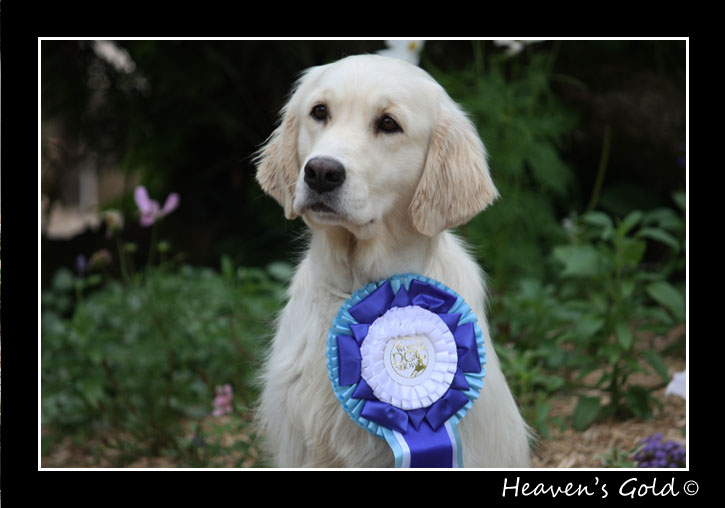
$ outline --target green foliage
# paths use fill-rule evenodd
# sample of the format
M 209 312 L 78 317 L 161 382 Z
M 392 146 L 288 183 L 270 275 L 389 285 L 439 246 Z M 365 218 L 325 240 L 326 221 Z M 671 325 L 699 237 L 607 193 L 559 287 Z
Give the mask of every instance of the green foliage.
M 599 397 L 589 397 L 585 396 L 580 398 L 572 416 L 572 425 L 575 430 L 583 430 L 588 427 L 591 422 L 595 419 L 601 408 L 601 401 Z
M 443 73 L 433 68 L 432 74 L 469 113 L 487 148 L 492 175 L 502 198 L 483 213 L 474 218 L 465 228 L 464 233 L 474 245 L 480 246 L 480 258 L 491 277 L 493 287 L 501 287 L 523 276 L 542 277 L 546 274 L 545 266 L 536 261 L 544 258 L 552 246 L 564 239 L 557 220 L 555 206 L 570 195 L 573 182 L 572 172 L 558 153 L 576 123 L 576 116 L 562 104 L 551 90 L 550 79 L 553 55 L 549 53 L 533 53 L 525 66 L 505 59 L 500 54 L 492 55 L 483 69 L 483 62 L 461 70 Z
M 41 362 L 42 424 L 65 434 L 84 435 L 96 430 L 119 429 L 132 435 L 135 446 L 143 443 L 149 453 L 170 450 L 180 453 L 187 448 L 181 440 L 183 419 L 201 419 L 211 413 L 215 387 L 227 383 L 234 387 L 235 410 L 245 419 L 255 396 L 254 378 L 260 351 L 269 333 L 269 326 L 284 297 L 281 276 L 290 270 L 278 264 L 267 269 L 234 267 L 224 258 L 222 274 L 210 269 L 185 266 L 178 268 L 150 267 L 126 284 L 111 280 L 89 294 L 84 294 L 85 287 L 66 269 L 55 274 L 52 288 L 42 294 L 42 357 Z
M 608 453 L 600 455 L 599 457 L 604 467 L 611 468 L 635 468 L 637 465 L 633 457 L 643 446 L 639 444 L 627 451 L 624 451 L 617 448 L 612 449 Z
M 685 320 L 685 293 L 669 283 L 663 271 L 643 270 L 643 262 L 647 245 L 646 238 L 664 243 L 676 254 L 682 252 L 680 241 L 666 228 L 653 225 L 655 215 L 634 211 L 616 223 L 600 211 L 584 214 L 573 228 L 571 244 L 554 248 L 553 255 L 561 266 L 563 306 L 570 314 L 570 319 L 558 335 L 557 342 L 572 348 L 577 354 L 572 355 L 567 366 L 578 369 L 580 378 L 596 370 L 603 372 L 594 388 L 602 390 L 609 396 L 607 404 L 597 397 L 582 397 L 574 415 L 573 424 L 576 429 L 584 429 L 597 417 L 609 415 L 624 417 L 632 415 L 644 418 L 651 416 L 651 408 L 656 402 L 650 391 L 640 386 L 625 384 L 630 375 L 641 370 L 638 358 L 643 355 L 653 371 L 661 376 L 664 382 L 668 381 L 667 371 L 659 354 L 651 349 L 642 354 L 635 346 L 635 333 L 642 330 L 663 331 Z
M 572 415 L 571 424 L 576 430 L 583 430 L 598 418 L 651 417 L 653 405 L 659 404 L 649 389 L 628 382 L 631 375 L 646 368 L 660 377 L 664 385 L 670 379 L 663 357 L 655 350 L 646 348 L 637 338 L 644 331 L 663 333 L 685 320 L 684 286 L 670 283 L 669 277 L 684 266 L 684 219 L 671 210 L 657 209 L 649 212 L 634 211 L 618 221 L 601 212 L 590 212 L 566 222 L 570 243 L 554 247 L 551 257 L 559 270 L 551 284 L 545 285 L 537 280 L 523 279 L 515 291 L 501 299 L 500 306 L 492 321 L 502 336 L 514 340 L 525 352 L 518 361 L 532 360 L 525 374 L 509 356 L 502 359 L 514 391 L 522 402 L 528 401 L 524 390 L 536 390 L 537 386 L 523 383 L 527 376 L 545 377 L 544 372 L 556 371 L 568 379 L 570 374 L 577 374 L 565 388 L 580 394 L 579 402 Z M 665 246 L 669 253 L 656 261 L 646 258 L 648 247 Z M 594 384 L 583 379 L 593 372 L 598 379 Z M 683 202 L 678 194 L 674 201 Z
M 549 373 L 542 366 L 542 361 L 544 354 L 540 351 L 528 350 L 520 351 L 509 346 L 495 346 L 497 354 L 504 368 L 511 389 L 516 396 L 517 402 L 522 410 L 525 421 L 535 429 L 541 437 L 545 438 L 549 437 L 549 429 L 551 405 L 547 402 L 549 395 L 562 389 L 565 380 L 560 376 Z
M 219 422 L 205 425 L 199 423 L 195 424 L 193 436 L 184 442 L 188 467 L 261 467 L 267 465 L 259 455 L 258 451 L 258 439 L 256 435 L 250 434 L 247 422 L 239 418 L 235 417 L 220 420 Z

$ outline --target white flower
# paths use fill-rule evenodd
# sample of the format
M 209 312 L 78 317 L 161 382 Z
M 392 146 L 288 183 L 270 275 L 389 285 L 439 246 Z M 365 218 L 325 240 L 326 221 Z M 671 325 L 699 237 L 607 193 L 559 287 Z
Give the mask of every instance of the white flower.
M 415 65 L 419 65 L 420 55 L 425 41 L 417 40 L 389 40 L 385 42 L 389 48 L 377 51 L 378 55 L 401 59 L 406 61 Z
M 114 233 L 123 229 L 124 225 L 124 221 L 122 213 L 118 210 L 105 210 L 101 215 L 106 224 L 107 230 L 107 235 Z
M 97 56 L 98 56 L 111 65 L 119 72 L 130 74 L 135 70 L 136 65 L 128 52 L 111 41 L 103 40 L 99 40 L 94 42 L 93 40 L 92 47 Z
M 665 395 L 674 394 L 686 399 L 686 370 L 681 372 L 675 373 L 672 379 L 666 388 Z
M 507 47 L 505 54 L 508 57 L 512 57 L 516 55 L 522 51 L 526 45 L 533 44 L 531 43 L 541 42 L 537 40 L 494 40 L 494 45 L 501 47 Z
M 571 234 L 575 232 L 575 224 L 573 220 L 568 217 L 563 219 L 561 224 L 564 230 Z

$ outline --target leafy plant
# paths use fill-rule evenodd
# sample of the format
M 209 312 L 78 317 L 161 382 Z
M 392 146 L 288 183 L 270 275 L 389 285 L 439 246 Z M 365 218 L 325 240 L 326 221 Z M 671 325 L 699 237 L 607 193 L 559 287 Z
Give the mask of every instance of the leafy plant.
M 184 266 L 178 269 L 148 268 L 143 278 L 128 286 L 112 280 L 80 301 L 69 319 L 62 316 L 73 300 L 73 276 L 65 269 L 57 273 L 51 290 L 44 294 L 41 320 L 42 340 L 41 375 L 43 424 L 68 434 L 81 434 L 100 429 L 121 429 L 131 434 L 136 442 L 145 443 L 151 454 L 166 449 L 179 451 L 180 421 L 185 418 L 201 418 L 211 413 L 215 386 L 228 383 L 234 386 L 237 399 L 242 408 L 249 407 L 255 395 L 253 379 L 259 350 L 268 331 L 268 326 L 283 297 L 282 283 L 270 274 L 276 269 L 233 268 L 227 260 L 222 275 L 210 269 Z
M 540 351 L 526 350 L 522 352 L 510 346 L 496 346 L 496 351 L 510 387 L 522 411 L 525 421 L 535 429 L 539 436 L 548 439 L 551 407 L 548 401 L 550 395 L 559 391 L 565 382 L 562 377 L 550 373 L 542 368 L 542 359 L 543 355 Z
M 195 423 L 193 435 L 183 442 L 185 454 L 181 461 L 188 467 L 233 467 L 237 468 L 252 467 L 262 467 L 266 465 L 258 450 L 259 448 L 258 436 L 250 431 L 248 423 L 241 418 L 236 417 L 201 423 Z
M 41 394 L 42 425 L 56 435 L 88 436 L 98 431 L 114 431 L 109 446 L 121 452 L 122 461 L 143 454 L 170 453 L 185 460 L 197 461 L 196 449 L 184 441 L 183 422 L 207 418 L 216 407 L 214 417 L 233 412 L 239 425 L 249 421 L 249 409 L 256 394 L 254 380 L 257 360 L 271 321 L 284 297 L 283 284 L 292 272 L 286 263 L 273 263 L 265 269 L 236 267 L 228 256 L 221 257 L 221 271 L 182 265 L 166 258 L 170 245 L 157 239 L 159 220 L 178 206 L 179 196 L 171 193 L 163 208 L 150 198 L 143 187 L 136 188 L 135 196 L 143 226 L 150 226 L 151 241 L 147 266 L 136 272 L 128 255 L 136 246 L 121 241 L 122 220 L 116 216 L 109 230 L 116 241 L 122 280 L 109 279 L 106 268 L 112 261 L 111 252 L 104 248 L 89 259 L 78 255 L 75 275 L 65 267 L 55 273 L 51 287 L 41 295 Z M 161 261 L 154 265 L 157 251 Z M 217 387 L 223 390 L 214 398 Z
M 557 269 L 547 282 L 526 277 L 507 292 L 493 294 L 491 318 L 504 371 L 528 421 L 545 437 L 549 423 L 547 399 L 556 392 L 578 394 L 579 401 L 571 417 L 571 425 L 581 431 L 598 418 L 635 416 L 647 419 L 658 402 L 652 395 L 652 390 L 630 382 L 631 375 L 646 369 L 657 374 L 665 385 L 669 380 L 669 374 L 661 354 L 646 346 L 638 337 L 644 332 L 663 333 L 685 320 L 684 287 L 669 281 L 678 280 L 684 267 L 684 219 L 673 210 L 661 208 L 647 212 L 633 212 L 621 220 L 615 220 L 601 212 L 590 212 L 563 222 L 570 242 L 553 248 L 549 261 Z M 676 195 L 675 200 L 684 212 L 684 196 Z
M 643 447 L 640 445 L 636 445 L 636 446 L 627 451 L 625 451 L 615 448 L 604 454 L 598 456 L 604 467 L 613 468 L 632 468 L 636 467 L 636 463 L 632 456 Z
M 684 254 L 684 239 L 676 236 L 682 221 L 670 220 L 675 217 L 658 210 L 650 213 L 635 211 L 616 222 L 602 212 L 588 212 L 572 223 L 570 244 L 556 247 L 552 254 L 561 267 L 561 285 L 558 296 L 561 300 L 561 327 L 557 330 L 555 341 L 558 346 L 570 352 L 565 358 L 565 367 L 578 370 L 578 380 L 595 371 L 600 371 L 599 380 L 583 394 L 573 415 L 572 423 L 575 429 L 585 429 L 596 417 L 650 417 L 652 405 L 658 403 L 648 388 L 626 383 L 631 374 L 643 370 L 637 359 L 642 355 L 649 366 L 666 383 L 669 377 L 664 361 L 656 351 L 649 349 L 643 351 L 636 347 L 636 334 L 641 331 L 664 331 L 685 320 L 685 301 L 683 288 L 674 286 L 667 280 L 668 270 L 646 270 L 644 262 L 648 239 L 664 243 L 678 256 Z M 678 260 L 667 262 L 664 267 L 677 266 Z M 605 404 L 602 394 L 608 395 Z M 666 215 L 670 222 L 661 220 Z

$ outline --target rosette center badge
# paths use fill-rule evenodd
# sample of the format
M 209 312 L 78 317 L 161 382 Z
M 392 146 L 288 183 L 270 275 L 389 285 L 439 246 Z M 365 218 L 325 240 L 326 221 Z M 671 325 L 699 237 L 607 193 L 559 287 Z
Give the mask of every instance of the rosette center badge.
M 328 368 L 333 389 L 339 402 L 355 423 L 388 442 L 394 455 L 396 467 L 462 467 L 461 445 L 457 425 L 479 395 L 484 379 L 485 350 L 483 336 L 475 315 L 462 297 L 438 281 L 416 274 L 403 274 L 370 284 L 360 289 L 341 307 L 329 333 L 327 354 Z
M 421 377 L 426 371 L 429 365 L 429 358 L 432 357 L 435 362 L 435 352 L 432 348 L 432 343 L 424 336 L 406 336 L 393 340 L 389 340 L 385 350 L 386 369 L 393 378 L 400 383 L 414 385 L 420 383 L 426 376 Z

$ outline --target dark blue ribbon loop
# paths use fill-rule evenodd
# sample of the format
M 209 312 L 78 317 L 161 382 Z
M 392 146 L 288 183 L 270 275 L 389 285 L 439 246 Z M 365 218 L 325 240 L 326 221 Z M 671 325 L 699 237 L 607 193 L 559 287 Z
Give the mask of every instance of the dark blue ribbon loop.
M 359 383 L 356 388 L 352 395 L 352 397 L 356 399 L 369 400 L 377 400 L 372 389 L 362 377 L 359 379 Z
M 361 377 L 361 355 L 359 346 L 353 337 L 346 335 L 338 335 L 337 340 L 339 364 L 339 382 L 340 386 L 347 386 L 358 382 Z
M 419 306 L 438 314 L 445 313 L 451 308 L 456 301 L 457 297 L 448 293 L 429 284 L 417 280 L 413 280 L 410 285 L 409 293 L 411 304 Z
M 403 410 L 382 402 L 375 400 L 368 400 L 362 409 L 361 416 L 402 433 L 405 433 L 408 429 L 408 414 Z
M 417 430 L 418 430 L 425 417 L 428 408 L 420 408 L 413 410 L 408 410 L 407 412 L 409 419 L 410 424 Z
M 360 346 L 367 335 L 370 325 L 365 323 L 354 323 L 350 325 L 350 329 L 355 339 Z
M 453 388 L 464 391 L 469 390 L 470 386 L 465 377 L 465 375 L 460 366 L 457 370 L 455 375 L 451 384 L 451 388 Z
M 390 305 L 390 307 L 405 307 L 410 305 L 410 298 L 408 292 L 403 285 L 401 286 Z
M 386 281 L 366 298 L 357 304 L 351 307 L 349 311 L 352 316 L 360 323 L 372 324 L 376 319 L 384 314 L 388 309 L 395 295 L 391 286 L 390 281 Z
M 481 367 L 473 323 L 469 322 L 458 326 L 454 334 L 454 338 L 457 346 L 457 350 L 459 358 L 458 365 L 465 372 L 480 372 Z
M 426 414 L 426 419 L 434 430 L 438 430 L 447 420 L 468 403 L 468 399 L 461 391 L 449 389 L 444 396 L 430 406 Z
M 456 329 L 457 329 L 458 323 L 461 317 L 460 312 L 455 314 L 439 314 L 439 316 L 444 322 L 448 327 L 450 329 L 451 333 L 455 333 Z

